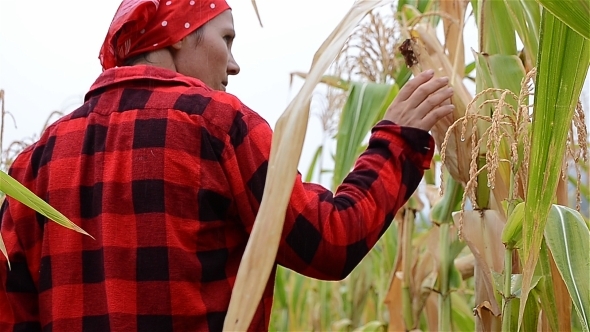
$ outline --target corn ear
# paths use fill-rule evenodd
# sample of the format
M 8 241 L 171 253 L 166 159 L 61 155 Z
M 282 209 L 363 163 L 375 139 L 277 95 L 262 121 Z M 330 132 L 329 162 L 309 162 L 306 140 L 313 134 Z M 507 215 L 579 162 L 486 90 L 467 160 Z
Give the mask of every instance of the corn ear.
M 502 232 L 501 240 L 507 248 L 511 249 L 514 248 L 520 248 L 522 245 L 522 232 L 524 217 L 524 203 L 519 203 L 514 209 L 511 215 L 510 214 Z

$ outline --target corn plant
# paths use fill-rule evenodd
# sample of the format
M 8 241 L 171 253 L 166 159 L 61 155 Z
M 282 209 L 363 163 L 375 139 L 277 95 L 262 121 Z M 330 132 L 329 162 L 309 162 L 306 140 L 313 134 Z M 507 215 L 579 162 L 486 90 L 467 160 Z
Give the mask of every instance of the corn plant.
M 590 62 L 588 45 L 590 9 L 586 2 L 538 0 L 471 1 L 399 0 L 395 7 L 394 21 L 400 29 L 388 36 L 401 46 L 398 54 L 373 50 L 387 50 L 387 43 L 361 44 L 356 67 L 351 68 L 357 76 L 336 71 L 337 75 L 308 77 L 305 83 L 332 82 L 334 88 L 346 87 L 348 98 L 339 116 L 332 184 L 337 185 L 362 149 L 367 130 L 412 72 L 432 68 L 441 76 L 449 76 L 455 89 L 455 112 L 432 129 L 444 168 L 433 165 L 443 180 L 444 196 L 429 195 L 430 214 L 424 218 L 419 199 L 413 198 L 396 217 L 396 222 L 382 240 L 395 247 L 396 258 L 386 277 L 390 282 L 388 292 L 375 295 L 388 305 L 387 315 L 363 296 L 350 303 L 351 295 L 367 292 L 366 277 L 359 278 L 376 257 L 371 253 L 349 277 L 340 283 L 323 283 L 280 270 L 277 276 L 277 295 L 271 328 L 279 330 L 293 329 L 322 330 L 479 330 L 588 330 L 588 222 L 580 213 L 567 207 L 567 178 L 577 187 L 576 206 L 587 197 L 580 168 L 587 170 L 587 135 L 578 99 Z M 463 38 L 469 8 L 475 18 L 480 49 L 473 52 L 474 64 L 465 64 Z M 465 85 L 475 70 L 476 91 L 473 96 Z M 321 145 L 314 160 L 322 160 L 322 154 L 330 155 L 329 145 Z M 391 69 L 395 59 L 405 61 L 410 68 Z M 432 192 L 434 175 L 426 174 L 427 192 Z M 568 170 L 573 163 L 576 175 L 569 175 Z M 377 26 L 374 14 L 366 20 Z M 379 242 L 374 251 L 386 251 Z M 436 28 L 444 30 L 443 37 L 437 35 Z M 365 35 L 372 30 L 360 26 Z M 383 275 L 373 275 L 371 279 L 382 279 Z M 367 74 L 358 68 L 370 68 Z

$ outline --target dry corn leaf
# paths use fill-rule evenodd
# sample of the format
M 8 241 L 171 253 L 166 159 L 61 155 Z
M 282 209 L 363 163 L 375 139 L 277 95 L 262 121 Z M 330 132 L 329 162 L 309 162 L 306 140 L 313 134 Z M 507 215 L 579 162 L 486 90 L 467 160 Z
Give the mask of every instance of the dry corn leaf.
M 557 316 L 559 324 L 559 328 L 565 331 L 566 329 L 570 330 L 571 326 L 572 302 L 565 283 L 560 274 L 552 254 L 549 254 L 549 259 L 551 270 L 551 278 L 556 301 L 555 306 L 557 310 L 558 314 Z M 569 200 L 567 191 L 568 184 L 562 177 L 558 183 L 557 196 L 557 204 L 566 206 L 569 204 Z
M 427 185 L 425 189 L 425 195 L 427 198 L 430 206 L 432 207 L 436 205 L 442 198 L 439 187 L 434 185 Z
M 463 35 L 463 24 L 468 1 L 462 0 L 448 0 L 446 1 L 440 1 L 440 11 L 447 14 L 442 16 L 445 38 L 446 48 L 448 51 L 449 57 L 454 69 L 454 71 L 459 77 L 464 78 L 465 69 L 464 71 L 465 63 Z
M 567 331 L 571 330 L 572 299 L 569 294 L 565 283 L 559 272 L 554 259 L 552 255 L 550 254 L 551 277 L 552 281 L 553 289 L 555 293 L 555 301 L 556 299 L 555 307 L 557 310 L 558 315 L 557 316 L 559 327 L 561 331 Z
M 466 280 L 474 276 L 474 272 L 475 258 L 472 253 L 467 255 L 459 257 L 454 260 L 454 264 L 457 269 L 461 275 L 463 280 Z
M 434 293 L 430 293 L 428 298 L 424 307 L 425 315 L 427 326 L 429 331 L 437 331 L 438 327 L 438 321 L 439 303 L 438 294 Z
M 8 255 L 7 250 L 5 246 L 5 244 L 1 235 L 0 236 L 0 251 L 6 258 L 8 263 L 9 269 L 10 267 L 10 263 L 8 259 Z
M 383 302 L 387 305 L 389 314 L 389 319 L 388 332 L 406 332 L 403 315 L 403 305 L 401 300 L 402 296 L 402 286 L 403 274 L 402 270 L 403 266 L 403 256 L 402 252 L 403 248 L 402 244 L 403 240 L 403 222 L 398 222 L 397 254 L 396 261 L 392 272 L 390 286 Z
M 432 251 L 437 248 L 438 240 L 438 228 L 432 228 L 428 233 L 417 238 L 411 245 L 412 250 L 411 257 L 413 257 L 410 270 L 410 290 L 412 301 L 412 313 L 414 322 L 418 322 L 421 314 L 426 307 L 431 296 L 437 297 L 432 291 L 436 281 L 438 270 L 436 263 L 435 255 Z M 400 229 L 398 232 L 398 253 L 397 258 L 392 275 L 390 288 L 383 302 L 388 306 L 389 314 L 389 322 L 388 331 L 407 331 L 410 327 L 406 328 L 404 318 L 404 312 L 403 301 L 400 301 L 403 292 L 402 285 L 405 271 L 403 271 L 404 263 L 403 259 L 406 255 L 402 254 L 403 231 L 401 230 L 403 223 L 400 223 Z M 430 249 L 429 247 L 432 242 L 436 243 Z
M 505 222 L 499 213 L 494 210 L 486 210 L 484 211 L 465 211 L 463 217 L 463 238 L 469 247 L 475 258 L 475 302 L 478 307 L 482 306 L 487 310 L 478 310 L 477 312 L 482 314 L 477 316 L 476 323 L 478 330 L 488 330 L 495 322 L 501 314 L 501 309 L 496 299 L 496 294 L 494 288 L 494 282 L 492 276 L 492 272 L 500 273 L 503 271 L 504 253 L 504 248 L 501 238 L 502 232 Z M 460 213 L 455 213 L 453 216 L 456 226 L 459 227 L 460 221 Z
M 476 317 L 476 331 L 481 332 L 496 331 L 500 331 L 501 322 L 498 318 L 498 316 L 494 314 L 491 308 L 491 304 L 487 301 L 485 301 L 480 304 L 478 304 L 474 310 L 474 313 Z
M 348 13 L 316 52 L 308 78 L 299 92 L 278 120 L 273 138 L 266 183 L 260 208 L 240 265 L 224 324 L 224 331 L 243 331 L 248 329 L 265 287 L 274 264 L 286 213 L 286 208 L 290 198 L 294 181 L 297 174 L 297 165 L 300 158 L 309 116 L 309 107 L 314 88 L 339 53 L 353 30 L 368 12 L 389 2 L 385 0 L 359 0 L 352 7 Z
M 258 20 L 261 27 L 263 27 L 261 20 L 261 19 L 258 8 L 256 2 L 256 0 L 252 0 L 252 4 L 256 14 Z

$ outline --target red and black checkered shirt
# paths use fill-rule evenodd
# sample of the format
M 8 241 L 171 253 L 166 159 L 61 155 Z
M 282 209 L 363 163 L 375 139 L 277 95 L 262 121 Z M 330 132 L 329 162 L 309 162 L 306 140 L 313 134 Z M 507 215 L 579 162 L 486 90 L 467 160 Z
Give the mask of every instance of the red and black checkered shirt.
M 93 236 L 96 240 L 59 226 L 9 197 L 2 206 L 1 233 L 6 243 L 12 268 L 9 272 L 5 258 L 0 258 L 0 331 L 172 331 L 221 330 L 239 265 L 260 204 L 267 171 L 272 132 L 266 121 L 230 94 L 210 90 L 199 81 L 170 71 L 149 66 L 134 66 L 111 69 L 103 72 L 86 96 L 82 106 L 49 127 L 37 142 L 24 151 L 14 162 L 10 174 Z M 427 132 L 382 121 L 373 129 L 367 148 L 335 194 L 317 184 L 303 183 L 299 174 L 293 189 L 276 263 L 311 277 L 329 280 L 345 278 L 374 245 L 389 225 L 395 213 L 416 189 L 432 157 L 434 142 Z M 267 330 L 273 295 L 274 270 L 251 326 L 251 330 Z

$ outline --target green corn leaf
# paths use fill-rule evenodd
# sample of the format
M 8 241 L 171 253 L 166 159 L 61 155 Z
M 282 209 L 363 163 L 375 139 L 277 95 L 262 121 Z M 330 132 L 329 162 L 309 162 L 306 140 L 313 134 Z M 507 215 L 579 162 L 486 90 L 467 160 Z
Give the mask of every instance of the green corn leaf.
M 505 295 L 507 294 L 502 294 L 504 296 L 520 298 L 522 287 L 522 274 L 512 274 L 511 279 L 511 294 Z M 493 277 L 496 288 L 501 294 L 504 286 L 504 274 L 495 272 L 492 272 Z M 534 276 L 531 286 L 535 288 L 541 279 L 541 276 Z
M 473 9 L 473 13 L 479 13 L 479 0 L 470 0 L 471 5 Z M 476 23 L 479 28 L 480 25 L 480 17 L 479 15 L 475 15 L 475 17 Z
M 504 89 L 508 89 L 517 95 L 520 93 L 522 79 L 523 79 L 526 73 L 521 61 L 516 55 L 511 55 L 497 54 L 491 55 L 479 53 L 473 53 L 476 61 L 477 74 L 482 76 L 482 83 L 487 87 L 491 87 Z M 517 107 L 517 102 L 512 98 L 505 100 L 514 107 Z M 499 93 L 495 92 L 496 98 L 500 97 Z
M 464 75 L 467 76 L 472 73 L 475 69 L 476 68 L 476 64 L 475 61 L 473 61 L 465 66 L 465 71 Z
M 520 248 L 522 245 L 522 232 L 524 217 L 524 203 L 519 203 L 508 217 L 508 219 L 503 229 L 501 238 L 506 247 L 511 249 L 514 248 Z
M 321 144 L 317 149 L 312 160 L 307 172 L 305 179 L 305 182 L 310 182 L 312 181 L 315 168 L 322 154 L 323 148 Z
M 402 16 L 403 20 L 408 21 L 409 21 L 418 17 L 422 15 L 422 12 L 415 7 L 415 6 L 407 4 L 403 4 L 405 5 L 398 6 L 398 11 Z M 400 1 L 401 5 L 402 1 Z
M 402 66 L 397 74 L 394 79 L 398 87 L 400 87 L 404 85 L 408 82 L 412 75 L 412 71 L 406 66 Z M 402 57 L 400 54 L 400 61 L 404 61 L 401 59 Z
M 540 19 L 540 5 L 534 0 L 522 0 L 518 1 L 510 0 L 504 0 L 506 7 L 511 19 L 511 21 L 524 45 L 527 55 L 531 57 L 530 61 L 533 66 L 537 63 L 537 57 L 539 41 Z
M 590 39 L 590 2 L 586 0 L 536 0 L 547 10 L 572 29 L 587 39 Z
M 0 171 L 0 191 L 24 204 L 51 220 L 65 227 L 86 235 L 91 236 L 81 228 L 72 222 L 66 217 L 32 192 L 3 171 Z
M 453 212 L 457 211 L 457 206 L 461 201 L 463 196 L 464 190 L 463 186 L 453 178 L 447 175 L 445 182 L 446 186 L 443 196 L 432 208 L 430 214 L 430 218 L 432 222 L 438 225 L 445 223 L 453 223 L 452 214 Z
M 297 275 L 291 274 L 292 279 L 294 279 L 294 282 L 292 295 L 291 302 L 289 306 L 290 310 L 296 312 L 305 312 L 305 298 L 307 291 L 307 287 L 304 286 L 309 285 L 310 281 L 300 277 Z M 299 325 L 302 323 L 300 320 Z
M 475 331 L 475 321 L 472 309 L 467 302 L 465 297 L 460 295 L 455 292 L 450 293 L 452 305 L 452 323 L 454 331 Z
M 522 301 L 520 305 L 519 320 L 521 319 L 530 288 L 534 269 L 537 263 L 545 226 L 560 176 L 562 163 L 564 156 L 566 139 L 573 115 L 574 109 L 578 101 L 587 72 L 590 59 L 590 42 L 547 11 L 543 10 L 542 18 L 539 57 L 538 61 L 532 130 L 528 185 L 525 206 L 525 218 L 523 226 L 523 247 L 524 261 Z
M 478 23 L 479 31 L 481 52 L 490 54 L 491 55 L 496 54 L 513 55 L 517 55 L 516 42 L 516 35 L 504 1 L 488 0 L 479 0 L 478 9 L 478 15 L 479 19 Z
M 394 85 L 373 83 L 364 83 L 354 82 L 352 84 L 349 96 L 342 111 L 337 137 L 336 153 L 334 163 L 335 165 L 333 177 L 333 188 L 337 188 L 352 168 L 359 154 L 359 149 L 370 130 L 383 116 L 387 108 L 399 91 L 398 85 Z
M 287 286 L 287 281 L 288 279 L 284 267 L 278 267 L 276 272 L 275 283 L 275 298 L 278 304 L 272 307 L 288 308 L 287 296 L 286 292 Z
M 426 12 L 431 5 L 432 1 L 433 0 L 399 0 L 398 3 L 398 8 L 397 12 L 401 12 L 404 6 L 411 6 L 415 8 L 420 12 L 422 13 Z
M 461 286 L 462 280 L 463 282 L 461 273 L 456 267 L 454 264 L 451 264 L 449 270 L 449 288 L 453 290 L 459 289 Z
M 545 241 L 543 239 L 541 246 L 538 262 L 535 268 L 533 280 L 539 275 L 541 278 L 537 285 L 530 288 L 538 294 L 541 307 L 552 331 L 559 331 L 559 322 L 558 311 L 556 307 L 557 300 L 553 286 L 552 280 L 552 275 L 550 263 L 550 257 L 549 250 Z M 524 328 L 524 324 L 520 328 Z M 526 306 L 528 307 L 528 300 Z
M 554 205 L 550 211 L 544 233 L 546 241 L 562 278 L 565 282 L 576 312 L 584 331 L 590 332 L 590 231 L 586 225 L 581 214 L 573 209 L 563 206 Z
M 535 294 L 536 287 L 532 293 L 535 298 L 535 301 L 527 301 L 523 318 L 523 323 L 522 327 L 523 331 L 538 331 L 540 308 L 539 301 L 536 292 Z M 511 317 L 515 323 L 515 325 L 518 320 L 518 314 L 520 302 L 520 299 L 515 299 L 515 305 L 511 306 L 512 312 L 512 316 Z
M 36 195 L 5 172 L 0 171 L 0 191 L 24 204 L 51 220 L 65 227 L 86 235 L 92 237 L 81 228 L 72 222 L 66 217 Z M 0 252 L 8 259 L 7 251 L 2 237 L 0 235 Z M 11 263 L 8 260 L 9 268 Z

